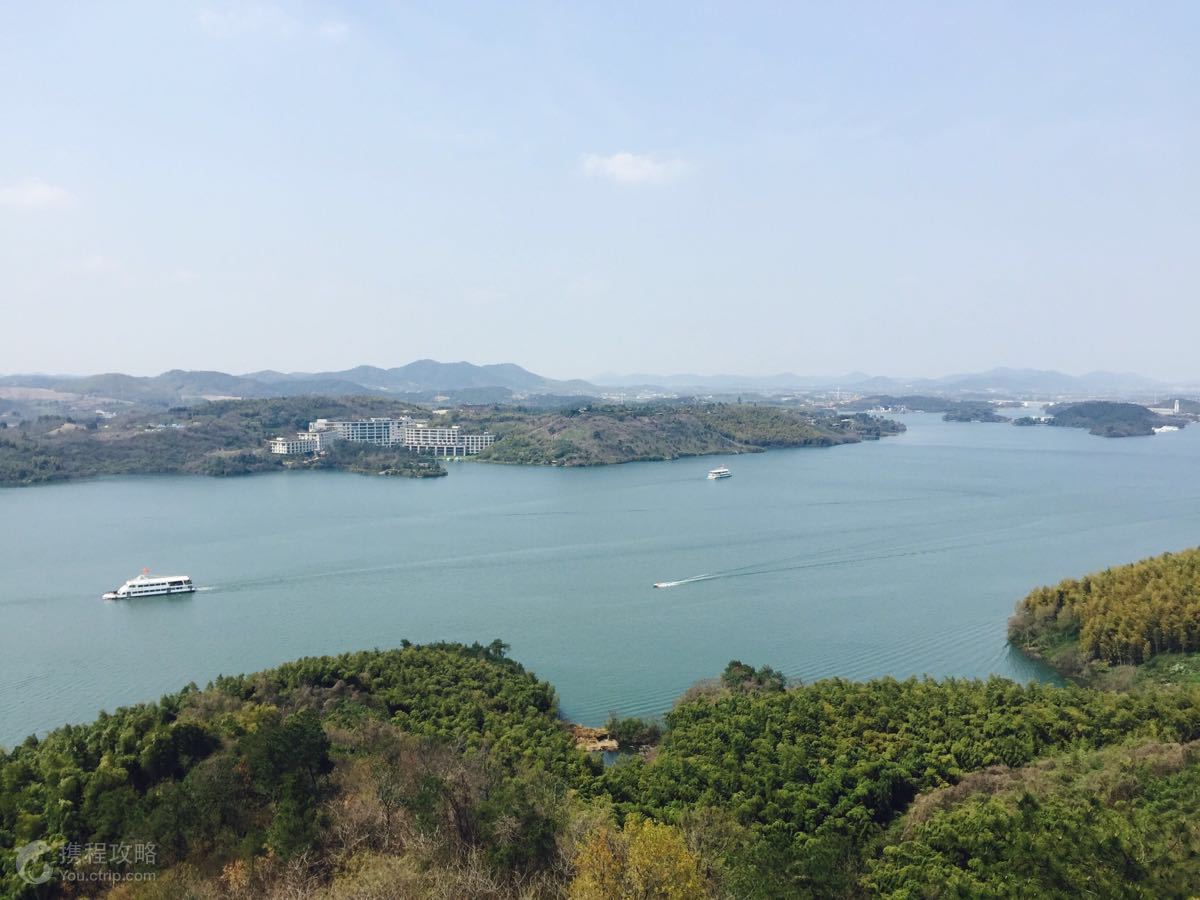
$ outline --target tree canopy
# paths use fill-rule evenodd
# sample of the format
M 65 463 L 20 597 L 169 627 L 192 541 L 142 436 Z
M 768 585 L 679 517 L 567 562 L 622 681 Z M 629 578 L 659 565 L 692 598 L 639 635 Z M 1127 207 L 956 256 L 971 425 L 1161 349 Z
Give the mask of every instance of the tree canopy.
M 434 644 L 303 659 L 258 674 L 231 676 L 30 739 L 0 755 L 0 897 L 73 896 L 70 882 L 31 886 L 15 871 L 15 849 L 39 841 L 62 870 L 87 875 L 152 871 L 154 882 L 121 884 L 112 895 L 121 898 L 381 898 L 397 896 L 539 898 L 1070 896 L 1172 897 L 1197 881 L 1199 796 L 1200 685 L 1122 692 L 987 680 L 824 681 L 790 685 L 777 670 L 733 660 L 721 676 L 684 695 L 660 728 L 640 720 L 617 720 L 616 731 L 649 745 L 609 767 L 578 749 L 558 714 L 554 690 L 510 658 L 499 640 L 486 645 Z M 68 848 L 136 844 L 154 846 L 154 860 L 96 860 Z
M 1090 661 L 1138 665 L 1161 653 L 1189 653 L 1200 651 L 1200 548 L 1177 553 L 1169 553 L 1035 590 L 1020 602 L 1008 628 L 1010 640 L 1070 670 L 1072 674 Z

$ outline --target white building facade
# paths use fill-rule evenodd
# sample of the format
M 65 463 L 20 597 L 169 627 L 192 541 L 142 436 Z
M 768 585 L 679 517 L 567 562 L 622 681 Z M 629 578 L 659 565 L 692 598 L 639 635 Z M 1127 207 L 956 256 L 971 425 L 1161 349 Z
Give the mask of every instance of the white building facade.
M 427 423 L 411 422 L 403 428 L 403 445 L 415 451 L 444 456 L 460 456 L 475 455 L 495 441 L 494 435 L 488 432 L 470 434 L 463 432 L 460 426 L 432 426 Z
M 276 437 L 270 442 L 270 450 L 272 454 L 292 455 L 324 452 L 338 437 L 337 433 L 330 431 L 307 432 L 298 432 L 294 438 Z
M 308 431 L 298 433 L 295 438 L 278 437 L 271 441 L 271 452 L 286 455 L 324 452 L 333 441 L 340 440 L 386 446 L 403 446 L 416 452 L 448 457 L 476 455 L 494 442 L 495 436 L 489 432 L 465 433 L 460 426 L 443 426 L 415 421 L 411 417 L 389 418 L 375 418 L 361 420 L 338 420 L 320 419 L 310 422 Z
M 412 421 L 410 417 L 402 417 L 398 419 L 376 417 L 363 420 L 335 420 L 319 419 L 309 423 L 309 433 L 328 432 L 336 433 L 338 438 L 346 440 L 388 446 L 402 443 L 403 427 Z

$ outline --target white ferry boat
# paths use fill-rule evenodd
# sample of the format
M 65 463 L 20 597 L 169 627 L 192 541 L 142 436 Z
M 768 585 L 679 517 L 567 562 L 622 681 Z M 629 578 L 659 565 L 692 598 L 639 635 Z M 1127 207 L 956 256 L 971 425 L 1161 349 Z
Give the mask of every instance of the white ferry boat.
M 102 600 L 114 600 L 145 596 L 152 596 L 193 592 L 197 589 L 188 575 L 166 576 L 150 576 L 148 570 L 144 569 L 140 575 L 127 581 L 114 591 L 103 593 Z
M 710 480 L 714 480 L 731 477 L 732 473 L 727 467 L 723 466 L 712 469 L 708 473 L 707 478 Z

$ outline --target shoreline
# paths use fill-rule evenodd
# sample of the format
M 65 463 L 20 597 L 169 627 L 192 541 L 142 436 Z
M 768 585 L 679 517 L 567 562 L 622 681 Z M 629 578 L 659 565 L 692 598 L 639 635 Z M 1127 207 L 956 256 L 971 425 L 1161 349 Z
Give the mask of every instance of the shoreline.
M 223 480 L 302 471 L 327 471 L 371 477 L 408 478 L 415 480 L 444 477 L 449 473 L 447 469 L 427 474 L 408 474 L 402 471 L 363 471 L 352 467 L 280 464 L 275 466 L 245 471 L 216 473 L 188 471 L 138 471 L 72 475 L 29 481 L 0 481 L 0 489 L 16 489 L 127 478 L 181 477 Z M 874 437 L 840 441 L 803 443 L 778 446 L 743 446 L 738 448 L 686 453 L 670 456 L 638 457 L 612 461 L 599 461 L 583 463 L 530 462 L 472 457 L 446 457 L 447 462 L 466 462 L 499 467 L 519 467 L 539 469 L 591 469 L 640 463 L 670 462 L 708 457 L 753 455 L 783 450 L 826 450 L 866 443 L 877 443 L 887 438 L 903 435 L 906 429 Z M 441 464 L 441 457 L 428 457 Z

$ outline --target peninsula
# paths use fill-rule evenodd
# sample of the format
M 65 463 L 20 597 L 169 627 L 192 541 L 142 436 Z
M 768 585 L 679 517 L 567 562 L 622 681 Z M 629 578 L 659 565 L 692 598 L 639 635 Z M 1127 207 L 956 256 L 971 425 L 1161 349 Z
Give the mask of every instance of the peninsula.
M 1062 674 L 1082 683 L 1126 687 L 1144 682 L 1185 681 L 1200 683 L 1200 547 L 1147 559 L 1034 590 L 1019 603 L 1009 625 L 1009 640 L 1028 654 L 1046 661 Z
M 279 435 L 294 434 L 320 419 L 349 424 L 376 418 L 397 422 L 434 421 L 438 429 L 461 428 L 464 432 L 489 434 L 477 459 L 493 462 L 567 466 L 598 465 L 722 453 L 743 453 L 783 447 L 824 447 L 875 439 L 904 431 L 902 424 L 872 415 L 777 407 L 763 404 L 664 402 L 649 404 L 598 404 L 539 407 L 492 405 L 434 409 L 373 397 L 282 397 L 257 400 L 219 400 L 149 412 L 68 417 L 44 415 L 0 427 L 0 485 L 33 484 L 105 475 L 156 474 L 230 475 L 308 468 L 331 468 L 363 473 L 423 477 L 445 474 L 436 444 L 380 444 L 336 441 L 313 452 L 281 453 L 290 443 Z

